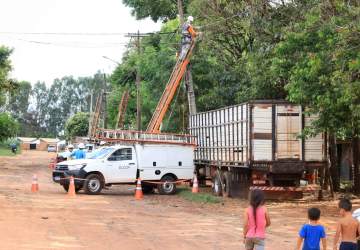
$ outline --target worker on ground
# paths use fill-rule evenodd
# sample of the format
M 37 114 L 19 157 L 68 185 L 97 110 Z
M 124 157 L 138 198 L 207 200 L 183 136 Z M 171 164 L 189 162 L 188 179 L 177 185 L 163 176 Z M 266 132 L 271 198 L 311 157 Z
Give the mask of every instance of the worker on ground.
M 71 157 L 74 157 L 76 159 L 82 159 L 86 158 L 86 154 L 84 148 L 85 150 L 85 145 L 82 143 L 81 143 L 78 145 L 78 149 L 71 154 Z
M 17 148 L 17 147 L 16 143 L 12 143 L 10 146 L 13 153 L 16 154 Z
M 190 48 L 191 44 L 191 43 L 196 36 L 197 35 L 192 25 L 192 23 L 194 19 L 192 16 L 190 16 L 186 19 L 188 20 L 183 24 L 182 29 L 182 36 L 181 47 L 180 58 L 181 60 L 185 59 L 187 53 Z
M 71 144 L 70 143 L 67 147 L 66 151 L 58 154 L 58 162 L 60 162 L 66 160 L 71 160 L 71 156 L 73 152 L 74 146 Z

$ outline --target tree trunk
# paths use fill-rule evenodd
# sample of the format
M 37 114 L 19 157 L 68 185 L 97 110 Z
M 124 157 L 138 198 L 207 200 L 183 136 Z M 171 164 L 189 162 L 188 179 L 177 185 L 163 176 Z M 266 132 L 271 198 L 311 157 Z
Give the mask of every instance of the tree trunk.
M 353 159 L 354 175 L 354 190 L 355 194 L 360 194 L 360 185 L 359 166 L 359 152 L 360 154 L 359 147 L 359 137 L 355 134 L 352 139 L 352 155 Z
M 330 165 L 330 169 L 333 187 L 334 191 L 337 192 L 339 191 L 340 187 L 340 180 L 339 169 L 337 152 L 336 137 L 335 135 L 330 135 L 329 138 L 329 147 Z
M 318 200 L 322 200 L 323 198 L 323 193 L 325 172 L 325 168 L 323 167 L 322 166 L 319 170 L 320 180 L 320 187 L 318 195 Z

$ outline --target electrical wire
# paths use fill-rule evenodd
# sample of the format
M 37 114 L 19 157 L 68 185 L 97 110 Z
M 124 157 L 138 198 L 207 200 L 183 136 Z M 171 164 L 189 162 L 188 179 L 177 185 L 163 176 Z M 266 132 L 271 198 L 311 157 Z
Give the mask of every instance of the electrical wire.
M 126 32 L 108 32 L 110 33 L 102 32 L 98 33 L 78 32 L 31 32 L 12 32 L 0 31 L 0 35 L 27 35 L 56 36 L 123 36 L 129 34 L 130 32 L 124 33 Z M 168 34 L 172 34 L 177 32 L 177 30 L 173 30 L 175 31 L 167 32 L 152 32 L 142 33 L 148 35 L 156 34 L 163 35 Z

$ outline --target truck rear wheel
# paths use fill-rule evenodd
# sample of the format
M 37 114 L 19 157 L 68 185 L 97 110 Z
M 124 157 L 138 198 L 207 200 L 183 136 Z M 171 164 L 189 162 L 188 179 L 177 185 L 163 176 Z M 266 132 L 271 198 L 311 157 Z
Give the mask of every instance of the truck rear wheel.
M 221 178 L 219 172 L 216 172 L 215 176 L 214 177 L 212 183 L 213 181 L 213 194 L 216 196 L 221 196 L 222 194 L 222 183 Z
M 97 174 L 91 174 L 87 176 L 84 185 L 84 189 L 85 193 L 92 195 L 95 195 L 100 193 L 104 185 L 103 179 Z
M 175 194 L 176 192 L 176 184 L 174 183 L 162 183 L 164 184 L 159 184 L 158 187 L 159 194 L 164 195 L 168 195 Z M 161 178 L 161 182 L 175 182 L 176 180 L 175 178 L 169 175 L 168 175 Z

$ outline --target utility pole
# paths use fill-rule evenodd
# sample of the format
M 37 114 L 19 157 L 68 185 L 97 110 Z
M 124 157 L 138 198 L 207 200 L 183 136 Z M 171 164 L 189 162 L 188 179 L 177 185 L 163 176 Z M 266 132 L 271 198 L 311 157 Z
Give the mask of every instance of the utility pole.
M 107 127 L 107 84 L 106 75 L 104 72 L 103 77 L 103 128 L 106 129 Z
M 138 59 L 137 63 L 136 76 L 136 83 L 137 103 L 137 120 L 136 118 L 137 124 L 137 129 L 138 131 L 142 131 L 141 122 L 141 83 L 140 68 L 140 64 Z M 126 37 L 135 38 L 136 38 L 136 42 L 135 42 L 137 49 L 138 54 L 138 58 L 140 58 L 141 52 L 140 42 L 140 38 L 143 37 L 149 36 L 150 35 L 145 33 L 141 33 L 140 34 L 139 29 L 137 33 L 130 33 L 126 35 Z
M 197 111 L 196 106 L 195 96 L 193 84 L 193 80 L 191 72 L 191 65 L 189 62 L 185 75 L 185 85 L 187 93 L 188 104 L 189 108 L 189 113 L 190 115 L 194 115 Z M 178 8 L 180 23 L 181 29 L 184 23 L 183 0 L 177 0 L 177 4 Z
M 177 0 L 178 11 L 179 13 L 180 25 L 182 26 L 184 22 L 184 19 L 183 6 L 182 0 Z
M 92 92 L 94 92 L 92 89 L 90 96 L 90 100 L 89 115 L 89 122 L 88 137 L 92 136 L 91 135 L 91 127 L 93 116 L 93 97 L 94 93 Z

